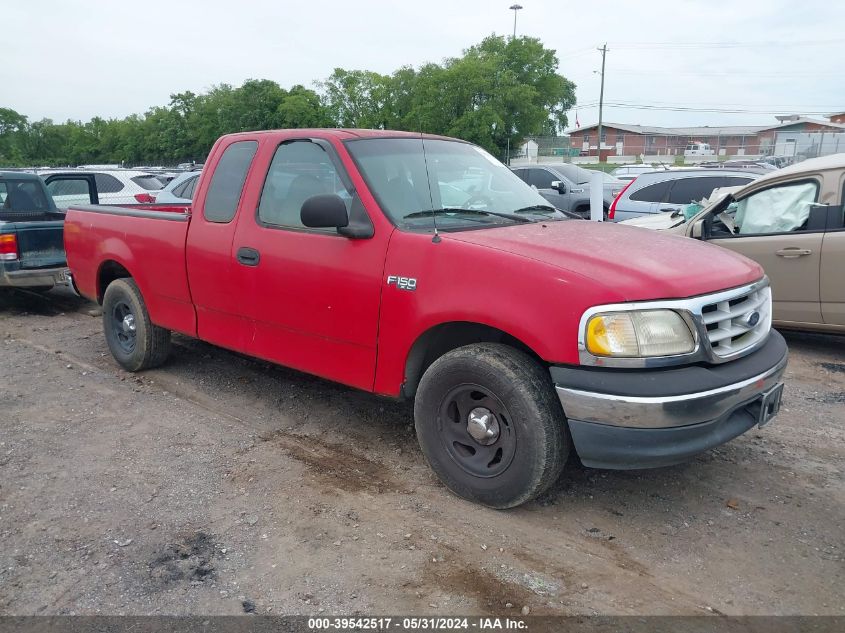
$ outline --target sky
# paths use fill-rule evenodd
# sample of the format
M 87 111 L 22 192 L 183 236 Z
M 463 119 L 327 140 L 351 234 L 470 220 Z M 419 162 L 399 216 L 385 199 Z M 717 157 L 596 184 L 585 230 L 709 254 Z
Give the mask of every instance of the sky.
M 298 83 L 310 87 L 339 67 L 389 73 L 403 65 L 419 65 L 457 55 L 490 34 L 512 35 L 514 14 L 510 0 L 309 0 L 301 3 L 284 0 L 108 0 L 2 0 L 3 31 L 0 46 L 0 107 L 9 107 L 35 120 L 47 117 L 57 121 L 120 117 L 169 103 L 169 94 L 190 90 L 198 93 L 223 82 L 237 86 L 249 78 L 274 80 L 286 88 Z M 845 4 L 831 0 L 595 0 L 577 3 L 565 0 L 518 0 L 523 7 L 517 14 L 517 34 L 536 37 L 559 54 L 560 73 L 577 84 L 577 118 L 582 126 L 598 121 L 601 57 L 596 48 L 607 43 L 604 122 L 649 125 L 753 125 L 773 122 L 775 113 L 802 113 L 821 119 L 824 113 L 845 110 L 845 82 L 841 70 L 845 52 Z

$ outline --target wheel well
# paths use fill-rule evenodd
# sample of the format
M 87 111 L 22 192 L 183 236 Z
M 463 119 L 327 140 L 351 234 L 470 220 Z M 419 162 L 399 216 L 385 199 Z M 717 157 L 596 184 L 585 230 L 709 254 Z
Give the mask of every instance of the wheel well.
M 111 282 L 117 279 L 131 277 L 131 275 L 125 267 L 115 261 L 109 260 L 104 263 L 100 268 L 98 275 L 97 290 L 97 297 L 98 303 L 102 304 L 104 294 L 106 289 Z
M 523 351 L 545 366 L 546 364 L 533 350 L 518 339 L 507 333 L 491 326 L 469 322 L 450 322 L 435 326 L 423 333 L 414 343 L 407 357 L 405 369 L 405 381 L 402 387 L 402 396 L 413 398 L 422 376 L 430 365 L 441 356 L 454 349 L 467 345 L 484 342 L 502 343 Z

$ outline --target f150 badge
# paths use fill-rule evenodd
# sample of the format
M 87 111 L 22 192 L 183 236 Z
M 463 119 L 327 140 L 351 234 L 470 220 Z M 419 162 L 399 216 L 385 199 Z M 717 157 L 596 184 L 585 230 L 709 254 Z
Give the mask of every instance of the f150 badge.
M 415 291 L 417 286 L 417 279 L 414 278 L 392 275 L 387 276 L 387 285 L 395 285 L 399 290 Z

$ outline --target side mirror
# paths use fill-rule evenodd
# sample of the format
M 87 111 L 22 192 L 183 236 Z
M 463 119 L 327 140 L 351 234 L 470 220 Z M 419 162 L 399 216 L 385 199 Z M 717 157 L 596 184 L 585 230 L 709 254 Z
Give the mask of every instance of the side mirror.
M 566 193 L 566 185 L 561 181 L 558 180 L 551 183 L 551 188 L 558 191 L 561 195 Z
M 306 199 L 301 208 L 300 217 L 303 225 L 310 228 L 334 228 L 339 229 L 348 225 L 349 221 L 346 205 L 340 196 L 333 194 L 319 194 Z
M 704 225 L 705 219 L 701 218 L 692 224 L 690 232 L 690 236 L 695 239 L 703 239 Z

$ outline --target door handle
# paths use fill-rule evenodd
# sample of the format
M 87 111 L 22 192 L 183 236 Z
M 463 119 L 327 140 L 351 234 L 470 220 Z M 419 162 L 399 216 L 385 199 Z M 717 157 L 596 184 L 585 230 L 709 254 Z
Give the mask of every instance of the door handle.
M 776 251 L 776 255 L 781 257 L 788 258 L 796 258 L 812 254 L 812 250 L 808 249 L 804 249 L 795 247 L 788 247 L 783 249 Z
M 665 207 L 661 207 L 660 210 L 662 212 L 669 212 L 673 213 L 680 212 L 680 208 Z
M 260 259 L 260 253 L 255 249 L 248 247 L 240 247 L 237 252 L 237 261 L 243 265 L 252 266 L 258 266 Z

